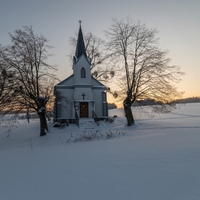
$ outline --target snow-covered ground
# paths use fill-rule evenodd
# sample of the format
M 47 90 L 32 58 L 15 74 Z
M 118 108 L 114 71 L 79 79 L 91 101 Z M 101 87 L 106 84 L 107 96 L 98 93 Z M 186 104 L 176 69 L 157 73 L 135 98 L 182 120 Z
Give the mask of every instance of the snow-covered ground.
M 104 123 L 92 131 L 99 129 L 101 133 L 108 131 L 127 134 L 111 139 L 71 143 L 66 142 L 71 136 L 83 132 L 83 127 L 78 128 L 75 124 L 61 129 L 53 127 L 47 136 L 39 137 L 39 128 L 37 119 L 29 124 L 25 121 L 20 121 L 20 124 L 12 130 L 11 134 L 5 133 L 5 128 L 0 127 L 0 200 L 200 200 L 200 103 L 193 104 L 187 104 L 169 114 L 156 115 L 154 118 L 149 118 L 138 111 L 134 111 L 134 115 L 136 119 L 136 125 L 128 128 L 121 109 L 110 110 L 110 116 L 116 115 L 118 116 L 113 123 Z

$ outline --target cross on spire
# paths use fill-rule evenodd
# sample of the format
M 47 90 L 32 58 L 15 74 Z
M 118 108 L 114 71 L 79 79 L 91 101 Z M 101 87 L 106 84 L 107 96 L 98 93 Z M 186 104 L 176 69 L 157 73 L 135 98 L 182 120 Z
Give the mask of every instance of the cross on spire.
M 83 21 L 79 20 L 79 23 L 81 27 L 81 22 Z

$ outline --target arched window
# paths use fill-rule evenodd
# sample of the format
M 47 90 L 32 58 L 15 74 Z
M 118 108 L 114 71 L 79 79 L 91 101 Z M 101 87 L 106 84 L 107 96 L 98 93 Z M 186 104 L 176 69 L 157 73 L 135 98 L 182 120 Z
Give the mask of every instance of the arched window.
M 85 68 L 81 68 L 81 78 L 86 78 L 86 72 Z

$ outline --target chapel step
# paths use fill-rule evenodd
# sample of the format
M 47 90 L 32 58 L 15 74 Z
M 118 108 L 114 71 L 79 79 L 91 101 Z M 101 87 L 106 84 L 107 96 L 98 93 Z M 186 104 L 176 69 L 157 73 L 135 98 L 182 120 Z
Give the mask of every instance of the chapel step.
M 94 130 L 98 127 L 93 118 L 80 118 L 79 121 L 79 127 L 85 130 Z

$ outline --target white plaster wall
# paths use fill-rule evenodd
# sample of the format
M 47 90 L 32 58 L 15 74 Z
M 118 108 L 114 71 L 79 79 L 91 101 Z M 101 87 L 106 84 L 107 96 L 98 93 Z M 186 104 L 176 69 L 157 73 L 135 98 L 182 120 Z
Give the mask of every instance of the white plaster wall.
M 63 97 L 61 101 L 61 118 L 67 119 L 65 118 L 70 118 L 72 117 L 72 113 L 73 99 L 73 89 L 59 89 L 57 90 L 61 92 L 61 96 Z
M 97 115 L 98 116 L 102 116 L 103 115 L 102 112 L 102 94 L 103 90 L 94 90 L 94 95 L 95 107 L 95 111 Z
M 67 102 L 62 102 L 62 112 L 61 117 L 64 119 L 72 118 L 72 109 L 73 103 L 71 102 L 65 103 Z
M 92 106 L 92 102 L 90 102 L 88 103 L 89 113 L 89 118 L 92 118 L 92 110 L 93 110 Z
M 87 84 L 91 84 L 91 78 L 90 65 L 86 58 L 84 58 L 86 57 L 82 55 L 79 59 L 75 66 L 74 67 L 74 84 L 82 84 L 80 83 Z M 81 69 L 82 67 L 85 68 L 86 72 L 86 78 L 81 78 Z
M 82 96 L 84 92 L 85 95 L 84 100 L 94 100 L 94 96 L 92 91 L 91 88 L 75 88 L 74 93 L 74 100 L 83 100 L 83 96 Z

